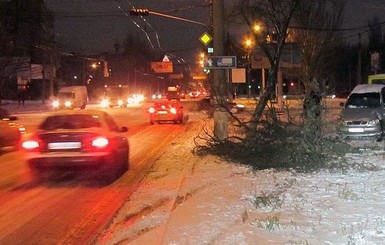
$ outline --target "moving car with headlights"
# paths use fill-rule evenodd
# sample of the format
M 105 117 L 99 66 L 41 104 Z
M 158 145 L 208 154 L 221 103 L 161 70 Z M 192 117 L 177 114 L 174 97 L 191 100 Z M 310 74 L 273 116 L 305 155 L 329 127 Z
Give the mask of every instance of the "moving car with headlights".
M 104 89 L 100 104 L 103 108 L 106 108 L 111 107 L 109 108 L 117 107 L 122 108 L 127 106 L 129 98 L 126 86 L 105 86 Z
M 342 138 L 372 137 L 378 139 L 382 139 L 385 127 L 384 126 L 385 102 L 384 104 L 385 96 L 385 85 L 379 84 L 362 84 L 356 86 L 352 91 L 348 97 L 346 103 L 342 104 L 343 108 L 339 116 L 338 121 L 337 129 Z
M 0 107 L 0 148 L 6 147 L 10 146 L 17 147 L 23 133 L 24 134 L 25 132 L 25 128 L 17 122 L 17 117 L 15 116 L 11 116 L 9 112 L 5 109 Z
M 50 115 L 41 123 L 36 132 L 23 138 L 21 144 L 28 165 L 34 177 L 39 178 L 51 170 L 57 171 L 93 169 L 100 172 L 106 179 L 110 180 L 128 170 L 129 148 L 129 144 L 124 132 L 128 131 L 127 127 L 119 127 L 110 115 L 105 112 L 97 110 L 75 110 L 71 111 L 63 111 Z
M 57 95 L 55 99 L 54 99 L 52 103 L 52 107 L 55 109 L 72 109 L 76 108 L 85 109 L 86 106 L 88 101 L 88 97 L 87 88 L 84 86 L 66 86 L 68 87 L 63 87 L 59 90 Z
M 167 98 L 168 100 L 172 100 L 179 101 L 181 100 L 181 94 L 180 87 L 178 86 L 171 86 L 167 87 L 166 99 Z
M 183 107 L 180 103 L 172 101 L 161 101 L 153 104 L 149 109 L 150 119 L 150 123 L 152 124 L 162 122 L 164 122 L 183 123 L 184 117 L 183 111 Z

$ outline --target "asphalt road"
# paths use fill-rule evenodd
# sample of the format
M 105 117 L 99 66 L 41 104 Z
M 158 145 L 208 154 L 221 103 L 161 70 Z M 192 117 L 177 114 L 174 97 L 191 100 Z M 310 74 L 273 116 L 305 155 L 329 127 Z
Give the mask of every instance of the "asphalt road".
M 87 173 L 73 173 L 54 176 L 48 181 L 40 183 L 31 178 L 29 171 L 23 159 L 22 153 L 14 149 L 8 149 L 0 155 L 0 164 L 1 168 L 0 175 L 0 244 L 89 244 L 95 237 L 108 223 L 124 202 L 140 184 L 140 180 L 146 175 L 161 152 L 171 141 L 175 137 L 183 133 L 191 122 L 181 125 L 170 124 L 150 125 L 148 116 L 144 107 L 135 108 L 119 108 L 107 109 L 121 126 L 128 126 L 129 130 L 127 134 L 130 145 L 130 170 L 114 182 L 109 184 L 99 183 L 89 179 Z M 19 122 L 25 126 L 27 131 L 33 131 L 43 118 L 50 112 L 46 111 L 29 112 L 17 112 Z

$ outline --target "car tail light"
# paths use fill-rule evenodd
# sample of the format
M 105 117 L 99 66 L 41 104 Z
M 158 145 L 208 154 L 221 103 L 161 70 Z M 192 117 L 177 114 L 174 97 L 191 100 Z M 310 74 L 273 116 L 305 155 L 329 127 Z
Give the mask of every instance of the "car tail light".
M 21 145 L 23 149 L 30 150 L 34 150 L 39 149 L 40 145 L 39 141 L 35 140 L 27 140 L 23 142 L 22 143 Z
M 148 111 L 150 112 L 148 113 L 152 113 L 151 114 L 155 112 L 155 108 L 151 107 L 150 107 Z
M 173 114 L 177 114 L 177 109 L 173 107 L 171 109 L 170 107 L 170 112 Z
M 101 148 L 106 147 L 109 143 L 108 139 L 103 137 L 99 137 L 99 138 L 94 139 L 91 144 L 94 147 Z

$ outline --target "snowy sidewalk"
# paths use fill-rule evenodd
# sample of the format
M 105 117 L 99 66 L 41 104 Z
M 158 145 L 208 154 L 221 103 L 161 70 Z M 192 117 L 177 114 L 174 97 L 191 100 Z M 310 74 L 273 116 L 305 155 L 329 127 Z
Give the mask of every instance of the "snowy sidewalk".
M 40 112 L 49 110 L 49 102 L 47 101 L 46 100 L 44 104 L 41 100 L 26 100 L 23 104 L 19 104 L 18 101 L 8 100 L 2 100 L 0 106 L 0 107 L 5 109 L 9 111 L 10 114 L 19 114 L 23 113 Z

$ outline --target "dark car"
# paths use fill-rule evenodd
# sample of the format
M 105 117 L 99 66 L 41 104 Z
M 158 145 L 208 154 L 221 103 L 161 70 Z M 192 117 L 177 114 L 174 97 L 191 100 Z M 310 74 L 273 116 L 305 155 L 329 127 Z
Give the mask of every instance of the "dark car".
M 111 107 L 109 108 L 118 107 L 122 108 L 127 106 L 127 102 L 128 98 L 127 88 L 122 86 L 106 86 L 104 90 L 103 95 L 101 98 L 100 105 L 104 108 Z
M 150 123 L 152 124 L 162 122 L 164 122 L 183 123 L 184 116 L 183 111 L 183 107 L 180 103 L 172 101 L 162 101 L 154 103 L 151 107 L 150 107 L 148 111 L 150 115 Z
M 5 109 L 0 107 L 0 148 L 10 146 L 17 147 L 23 133 L 24 135 L 25 131 L 25 128 L 17 122 L 17 117 L 15 116 L 11 116 L 9 112 Z
M 124 132 L 128 131 L 127 127 L 119 127 L 110 115 L 105 112 L 97 110 L 81 110 L 77 111 L 65 111 L 48 116 L 40 125 L 35 133 L 27 136 L 21 141 L 21 146 L 25 153 L 27 163 L 34 177 L 39 178 L 51 170 L 59 171 L 92 169 L 100 172 L 104 178 L 110 180 L 128 170 L 129 148 L 129 144 Z
M 213 115 L 214 109 L 214 105 L 211 101 L 211 98 L 209 97 L 205 97 L 207 98 L 200 99 L 198 103 L 198 110 L 207 112 L 207 113 L 211 118 Z M 232 113 L 239 113 L 243 111 L 244 111 L 245 107 L 244 105 L 239 103 L 233 102 L 228 101 L 226 104 L 228 110 Z

